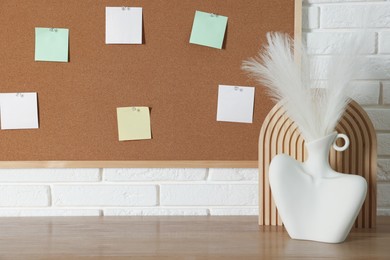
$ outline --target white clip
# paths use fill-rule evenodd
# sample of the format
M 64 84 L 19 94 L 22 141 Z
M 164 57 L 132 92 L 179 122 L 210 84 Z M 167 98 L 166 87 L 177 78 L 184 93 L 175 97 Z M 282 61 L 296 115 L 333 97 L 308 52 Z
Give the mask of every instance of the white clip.
M 53 32 L 57 32 L 59 30 L 56 28 L 50 28 L 49 31 Z
M 16 93 L 17 98 L 18 97 L 22 97 L 22 99 L 24 95 L 21 93 Z
M 210 13 L 210 16 L 213 17 L 218 17 L 218 14 L 212 13 Z

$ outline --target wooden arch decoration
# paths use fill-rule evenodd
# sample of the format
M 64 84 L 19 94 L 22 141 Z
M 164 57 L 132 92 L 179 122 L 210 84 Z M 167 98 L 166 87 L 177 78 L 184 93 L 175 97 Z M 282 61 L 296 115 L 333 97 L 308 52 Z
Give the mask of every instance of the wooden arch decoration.
M 350 140 L 350 146 L 345 152 L 337 152 L 332 148 L 330 154 L 330 163 L 333 169 L 340 172 L 360 175 L 366 179 L 368 184 L 367 196 L 355 223 L 355 228 L 373 228 L 376 224 L 376 185 L 377 163 L 377 143 L 375 130 L 367 114 L 360 105 L 353 100 L 347 108 L 341 120 L 336 128 L 337 132 L 347 134 Z M 299 161 L 304 161 L 306 157 L 306 152 L 304 146 L 304 141 L 296 125 L 289 118 L 278 103 L 271 110 L 265 119 L 260 131 L 259 146 L 259 225 L 283 225 L 273 200 L 268 178 L 268 171 L 271 160 L 275 155 L 283 153 L 289 155 Z

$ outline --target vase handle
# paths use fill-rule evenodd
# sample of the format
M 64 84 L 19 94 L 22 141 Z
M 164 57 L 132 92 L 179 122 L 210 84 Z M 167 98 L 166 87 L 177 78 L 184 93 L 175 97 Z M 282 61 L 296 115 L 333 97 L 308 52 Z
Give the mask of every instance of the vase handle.
M 342 152 L 340 151 L 344 151 L 349 147 L 350 141 L 347 135 L 343 134 L 337 134 L 337 135 L 333 144 L 333 148 L 337 151 Z M 337 146 L 336 142 L 338 138 L 342 138 L 344 141 L 344 145 L 342 146 Z

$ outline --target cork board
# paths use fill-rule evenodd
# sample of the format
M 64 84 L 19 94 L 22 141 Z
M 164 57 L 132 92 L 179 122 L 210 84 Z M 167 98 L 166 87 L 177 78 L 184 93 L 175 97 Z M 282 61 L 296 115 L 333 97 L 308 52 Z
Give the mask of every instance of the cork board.
M 257 145 L 261 124 L 273 105 L 261 87 L 256 87 L 255 96 L 254 119 L 253 124 L 216 122 L 218 85 L 257 86 L 239 69 L 243 60 L 255 55 L 264 42 L 266 31 L 284 31 L 293 36 L 295 11 L 300 15 L 300 8 L 294 9 L 294 0 L 239 0 L 218 1 L 214 0 L 125 1 L 115 0 L 3 0 L 0 4 L 1 13 L 0 20 L 0 76 L 1 92 L 38 92 L 39 129 L 27 130 L 0 130 L 0 167 L 56 167 L 92 167 L 96 166 L 109 167 L 125 166 L 127 162 L 135 162 L 135 166 L 182 166 L 256 167 L 258 154 Z M 105 45 L 105 6 L 126 6 L 143 7 L 143 45 Z M 35 27 L 69 28 L 69 63 L 63 63 L 34 61 Z M 229 18 L 222 50 L 188 44 L 196 10 L 224 15 Z M 151 109 L 152 140 L 118 142 L 116 107 L 147 106 Z M 178 164 L 166 162 L 183 162 Z

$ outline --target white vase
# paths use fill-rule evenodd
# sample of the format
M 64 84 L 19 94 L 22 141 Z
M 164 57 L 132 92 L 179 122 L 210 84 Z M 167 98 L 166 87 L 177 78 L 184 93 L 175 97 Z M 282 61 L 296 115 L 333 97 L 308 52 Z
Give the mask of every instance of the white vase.
M 334 144 L 335 149 L 342 151 L 348 147 L 349 143 L 348 138 L 344 135 L 339 135 L 335 132 L 327 136 L 311 142 L 306 143 L 308 158 L 304 163 L 299 162 L 292 158 L 284 154 L 278 155 L 273 158 L 269 168 L 269 181 L 275 203 L 281 218 L 290 237 L 296 239 L 309 240 L 332 243 L 339 243 L 344 241 L 353 225 L 365 198 L 367 190 L 367 183 L 365 179 L 360 176 L 335 172 L 330 166 L 329 161 L 329 155 L 330 147 L 335 140 L 340 137 L 345 139 L 345 146 L 339 147 Z

